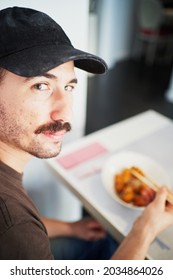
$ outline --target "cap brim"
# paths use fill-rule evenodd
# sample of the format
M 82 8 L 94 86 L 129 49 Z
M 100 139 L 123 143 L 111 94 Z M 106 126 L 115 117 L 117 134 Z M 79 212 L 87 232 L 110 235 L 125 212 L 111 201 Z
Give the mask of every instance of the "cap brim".
M 47 45 L 37 46 L 19 51 L 2 58 L 0 58 L 0 66 L 18 75 L 28 77 L 36 76 L 46 72 L 64 63 L 73 60 L 75 67 L 79 68 L 88 72 L 96 74 L 104 74 L 107 70 L 107 66 L 104 60 L 99 57 L 83 51 L 74 48 L 70 46 L 63 46 L 59 47 L 55 44 L 51 45 Z

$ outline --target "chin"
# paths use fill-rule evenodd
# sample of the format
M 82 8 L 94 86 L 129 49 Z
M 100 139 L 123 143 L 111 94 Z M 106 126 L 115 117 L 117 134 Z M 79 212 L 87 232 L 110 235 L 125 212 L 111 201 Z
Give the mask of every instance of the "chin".
M 52 158 L 58 156 L 61 150 L 61 146 L 57 149 L 51 150 L 49 149 L 45 150 L 47 149 L 42 150 L 32 151 L 30 151 L 30 154 L 38 158 L 43 159 L 47 159 Z
M 43 147 L 43 145 L 38 145 L 34 147 L 28 151 L 32 156 L 39 158 L 45 159 L 52 158 L 58 156 L 61 151 L 62 143 L 59 142 L 58 145 L 54 146 L 48 146 L 48 145 Z
M 56 152 L 52 153 L 31 153 L 32 156 L 42 159 L 47 159 L 55 157 L 59 155 L 60 151 L 58 152 L 54 153 Z

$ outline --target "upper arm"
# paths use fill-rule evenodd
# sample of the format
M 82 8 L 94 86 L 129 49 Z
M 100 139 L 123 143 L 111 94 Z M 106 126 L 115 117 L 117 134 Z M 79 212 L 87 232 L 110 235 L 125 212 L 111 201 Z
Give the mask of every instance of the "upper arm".
M 0 259 L 31 259 L 35 260 L 44 259 L 52 259 L 53 257 L 51 253 L 49 241 L 47 234 L 40 228 L 35 224 L 32 222 L 26 222 L 28 223 L 18 224 L 13 226 L 7 230 L 4 234 L 0 236 Z

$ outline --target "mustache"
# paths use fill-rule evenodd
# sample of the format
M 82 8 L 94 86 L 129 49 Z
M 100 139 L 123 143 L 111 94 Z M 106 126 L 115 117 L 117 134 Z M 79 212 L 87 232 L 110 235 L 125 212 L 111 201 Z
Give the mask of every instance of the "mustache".
M 68 122 L 63 122 L 63 120 L 59 120 L 52 123 L 40 126 L 38 129 L 36 129 L 35 133 L 38 134 L 43 133 L 48 131 L 54 133 L 59 132 L 57 131 L 66 130 L 64 131 L 69 132 L 72 128 L 70 123 Z

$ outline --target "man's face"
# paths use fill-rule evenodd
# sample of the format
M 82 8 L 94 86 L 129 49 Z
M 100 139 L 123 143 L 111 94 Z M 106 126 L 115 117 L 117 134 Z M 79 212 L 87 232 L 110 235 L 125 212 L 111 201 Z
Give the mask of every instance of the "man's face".
M 3 80 L 0 85 L 0 142 L 5 149 L 12 148 L 15 152 L 25 152 L 41 158 L 47 158 L 55 156 L 60 152 L 62 140 L 64 135 L 70 128 L 69 122 L 71 118 L 72 94 L 77 82 L 74 71 L 74 63 L 71 61 L 54 68 L 41 76 L 30 78 L 21 77 L 12 73 L 7 71 Z

